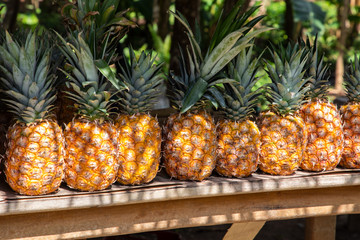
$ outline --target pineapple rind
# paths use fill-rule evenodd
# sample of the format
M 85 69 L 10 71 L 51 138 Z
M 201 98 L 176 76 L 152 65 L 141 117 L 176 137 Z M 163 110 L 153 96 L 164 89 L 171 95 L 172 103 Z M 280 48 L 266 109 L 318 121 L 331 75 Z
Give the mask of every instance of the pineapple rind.
M 341 161 L 340 162 L 340 166 L 347 168 L 354 169 L 360 169 L 360 104 L 357 102 L 353 102 L 342 106 L 340 110 L 342 118 L 343 125 L 344 139 L 344 149 L 342 155 Z
M 359 59 L 355 54 L 355 60 L 353 64 L 349 67 L 345 74 L 346 81 L 345 82 L 347 97 L 349 98 L 349 102 L 340 109 L 344 131 L 344 149 L 340 163 L 340 166 L 347 168 L 360 169 L 360 143 L 359 139 L 360 135 L 359 127 L 360 107 L 360 66 Z
M 63 179 L 64 155 L 65 151 L 64 146 L 64 139 L 62 130 L 55 121 L 47 120 L 29 124 L 17 123 L 10 127 L 7 133 L 7 137 L 8 141 L 6 154 L 5 167 L 6 180 L 12 189 L 20 194 L 29 195 L 39 195 L 48 194 L 57 191 Z
M 264 172 L 274 175 L 292 175 L 299 167 L 303 157 L 306 135 L 304 123 L 300 117 L 288 115 L 283 117 L 271 112 L 267 112 L 262 115 L 262 120 L 260 125 L 261 139 L 260 155 L 259 168 Z
M 118 147 L 119 135 L 114 126 L 111 122 L 103 121 L 105 122 L 91 121 L 83 119 L 75 119 L 67 125 L 64 132 L 67 152 L 67 156 L 65 159 L 65 181 L 69 187 L 83 191 L 96 191 L 105 189 L 115 182 L 119 165 L 118 160 Z
M 217 153 L 218 157 L 216 166 L 216 170 L 220 175 L 228 177 L 245 177 L 249 176 L 257 170 L 260 150 L 260 131 L 254 122 L 249 120 L 236 121 L 228 120 L 221 120 L 217 128 L 218 136 L 218 144 Z
M 139 113 L 134 115 L 120 114 L 115 121 L 115 125 L 121 137 L 119 139 L 119 154 L 118 158 L 119 162 L 118 178 L 118 182 L 125 185 L 138 185 L 150 182 L 154 179 L 159 169 L 161 153 L 161 128 L 156 118 L 146 113 Z
M 171 177 L 181 180 L 190 180 L 201 181 L 210 176 L 216 164 L 216 157 L 217 139 L 216 126 L 213 118 L 207 113 L 202 111 L 196 113 L 188 112 L 182 115 L 174 114 L 169 117 L 166 123 L 164 131 L 165 132 L 164 153 L 164 163 L 166 171 Z
M 339 164 L 344 145 L 343 129 L 341 121 L 340 115 L 335 105 L 329 102 L 324 102 L 320 100 L 315 100 L 303 105 L 300 111 L 300 115 L 304 121 L 307 134 L 307 143 L 304 158 L 301 164 L 301 169 L 309 171 L 322 171 L 333 170 Z

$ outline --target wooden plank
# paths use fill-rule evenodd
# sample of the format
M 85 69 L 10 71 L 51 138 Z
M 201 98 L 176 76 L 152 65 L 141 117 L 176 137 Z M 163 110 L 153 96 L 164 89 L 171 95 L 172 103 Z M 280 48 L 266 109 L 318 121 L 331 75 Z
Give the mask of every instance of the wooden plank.
M 172 179 L 171 180 L 165 175 L 159 174 L 153 182 L 140 186 L 122 186 L 118 184 L 114 184 L 111 188 L 103 191 L 91 193 L 72 190 L 63 185 L 58 193 L 44 196 L 33 197 L 16 195 L 9 188 L 5 183 L 0 184 L 0 215 L 24 214 L 34 212 L 43 212 L 96 207 L 100 206 L 104 207 L 133 204 L 144 202 L 152 202 L 193 198 L 211 197 L 243 194 L 265 192 L 309 189 L 345 186 L 360 185 L 360 175 L 358 171 L 338 170 L 333 172 L 317 173 L 311 173 L 300 171 L 291 176 L 273 176 L 265 174 L 255 173 L 252 177 L 239 179 L 211 176 L 208 180 L 201 182 L 180 181 Z
M 306 224 L 305 239 L 308 240 L 335 240 L 336 234 L 336 216 L 324 216 L 320 217 L 315 217 L 307 218 L 306 220 Z
M 235 223 L 231 225 L 223 239 L 224 240 L 253 240 L 254 238 L 263 226 L 265 223 L 265 221 L 260 221 L 258 222 L 253 222 Z
M 108 207 L 102 207 L 61 211 L 3 216 L 0 217 L 0 233 L 1 239 L 31 238 L 56 239 L 70 239 L 96 237 L 179 228 L 244 222 L 248 222 L 310 217 L 354 213 L 360 213 L 360 186 L 323 189 L 315 189 L 296 191 L 285 191 L 265 193 L 243 194 L 203 198 L 186 199 L 158 202 L 148 202 Z

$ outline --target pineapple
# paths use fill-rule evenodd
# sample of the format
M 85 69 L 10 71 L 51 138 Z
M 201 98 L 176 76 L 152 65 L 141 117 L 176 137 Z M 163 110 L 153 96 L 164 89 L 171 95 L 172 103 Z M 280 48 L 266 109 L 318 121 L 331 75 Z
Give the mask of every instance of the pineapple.
M 74 100 L 77 111 L 77 115 L 66 127 L 64 132 L 67 154 L 65 161 L 65 181 L 69 187 L 83 191 L 93 191 L 102 190 L 107 188 L 116 181 L 118 166 L 118 134 L 114 125 L 109 119 L 110 98 L 111 96 L 109 83 L 99 71 L 90 49 L 79 33 L 78 38 L 70 37 L 72 43 L 67 43 L 59 34 L 58 36 L 61 41 L 60 48 L 62 52 L 66 57 L 68 63 L 66 69 L 72 69 L 70 73 L 62 70 L 69 78 L 68 86 L 73 90 L 67 93 L 69 98 Z M 104 65 L 100 67 L 104 70 Z M 110 68 L 106 69 L 111 72 Z
M 4 101 L 15 117 L 16 121 L 7 131 L 7 147 L 5 161 L 5 170 L 6 180 L 12 189 L 18 193 L 25 195 L 37 195 L 48 194 L 57 191 L 63 179 L 64 157 L 64 139 L 62 130 L 52 116 L 53 104 L 56 98 L 55 91 L 53 87 L 56 77 L 50 71 L 50 60 L 51 52 L 44 42 L 39 39 L 36 32 L 28 32 L 26 40 L 22 42 L 12 38 L 10 34 L 6 32 L 6 40 L 0 47 L 0 72 L 2 73 L 1 82 L 4 95 Z
M 349 68 L 345 75 L 347 81 L 345 83 L 347 95 L 349 102 L 340 108 L 342 119 L 343 124 L 344 140 L 344 149 L 342 154 L 342 158 L 339 165 L 346 168 L 359 169 L 360 167 L 360 121 L 358 121 L 360 116 L 360 98 L 359 94 L 360 92 L 359 88 L 360 84 L 360 58 L 355 57 L 355 61 Z
M 224 106 L 224 100 L 215 85 L 234 81 L 234 80 L 223 78 L 219 73 L 240 51 L 251 45 L 249 42 L 259 33 L 268 29 L 261 29 L 248 33 L 252 26 L 263 17 L 258 17 L 249 22 L 244 24 L 247 19 L 257 8 L 252 8 L 243 15 L 239 15 L 240 7 L 240 1 L 226 19 L 221 19 L 213 36 L 206 54 L 204 58 L 201 51 L 199 39 L 194 36 L 200 36 L 192 32 L 186 20 L 181 14 L 173 14 L 186 28 L 190 44 L 190 50 L 187 48 L 187 58 L 186 60 L 182 51 L 180 51 L 180 76 L 171 73 L 169 80 L 169 96 L 172 106 L 180 111 L 169 117 L 165 125 L 164 132 L 164 163 L 166 171 L 171 177 L 182 180 L 193 180 L 200 181 L 210 176 L 216 164 L 217 135 L 215 122 L 212 116 L 206 111 L 206 107 L 209 102 L 216 106 L 218 102 Z
M 256 91 L 252 92 L 252 88 L 255 84 L 257 79 L 255 76 L 258 69 L 258 58 L 251 61 L 252 53 L 252 47 L 248 51 L 244 50 L 240 52 L 235 61 L 229 64 L 228 77 L 237 80 L 232 85 L 228 84 L 224 85 L 226 105 L 223 109 L 226 118 L 220 121 L 218 127 L 218 147 L 217 151 L 218 155 L 216 170 L 219 174 L 228 177 L 247 177 L 257 170 L 260 148 L 260 132 L 256 124 L 250 119 L 255 109 L 256 99 L 259 95 L 260 88 Z
M 274 68 L 269 62 L 266 62 L 267 68 L 267 72 L 271 80 L 266 92 L 266 99 L 270 102 L 269 111 L 262 114 L 260 126 L 261 138 L 261 145 L 259 167 L 263 172 L 275 175 L 289 175 L 294 173 L 299 167 L 302 160 L 306 136 L 305 126 L 303 121 L 296 113 L 301 105 L 304 101 L 304 93 L 308 90 L 307 81 L 303 79 L 304 73 L 304 68 L 307 57 L 304 50 L 299 50 L 297 45 L 294 46 L 288 45 L 287 49 L 281 47 L 279 52 L 273 49 L 271 53 L 275 66 Z
M 154 65 L 155 58 L 152 58 L 151 53 L 147 54 L 142 52 L 138 60 L 137 60 L 132 48 L 130 48 L 130 64 L 125 60 L 125 68 L 121 68 L 121 72 L 118 79 L 122 79 L 128 90 L 118 92 L 118 102 L 122 109 L 123 113 L 119 114 L 115 121 L 115 125 L 120 135 L 119 160 L 118 182 L 125 185 L 137 185 L 149 182 L 155 178 L 159 168 L 161 153 L 161 129 L 157 119 L 146 112 L 152 109 L 154 102 L 161 93 L 160 89 L 163 81 L 161 74 L 161 65 Z M 120 85 L 116 83 L 115 87 Z
M 326 96 L 329 86 L 328 81 L 326 77 L 328 66 L 324 64 L 323 55 L 320 59 L 318 52 L 317 38 L 316 37 L 313 46 L 310 46 L 309 39 L 305 47 L 309 53 L 308 62 L 309 66 L 304 76 L 311 78 L 310 83 L 310 87 L 306 94 L 307 103 L 303 104 L 300 110 L 300 115 L 304 121 L 308 138 L 303 160 L 300 167 L 304 170 L 311 171 L 318 171 L 333 170 L 340 162 L 344 142 L 343 137 L 343 132 L 340 115 L 336 106 L 327 100 Z

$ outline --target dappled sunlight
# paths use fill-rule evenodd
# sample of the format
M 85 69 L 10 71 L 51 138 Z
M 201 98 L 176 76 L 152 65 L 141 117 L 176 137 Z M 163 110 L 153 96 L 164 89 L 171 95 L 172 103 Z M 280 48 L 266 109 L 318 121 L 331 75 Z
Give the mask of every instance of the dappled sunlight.
M 0 203 L 0 213 L 5 214 L 42 211 L 52 210 L 55 205 L 58 210 L 70 208 L 86 208 L 90 207 L 123 205 L 135 203 L 165 201 L 172 200 L 196 198 L 247 194 L 251 193 L 272 192 L 321 188 L 329 188 L 345 186 L 354 186 L 360 184 L 360 179 L 359 170 L 353 170 L 337 169 L 332 172 L 315 173 L 302 171 L 297 171 L 296 174 L 289 176 L 273 176 L 259 172 L 255 173 L 250 177 L 238 179 L 234 178 L 224 178 L 214 174 L 208 179 L 202 182 L 188 181 L 183 181 L 171 179 L 163 172 L 159 173 L 157 177 L 150 183 L 139 186 L 123 186 L 119 184 L 115 184 L 106 190 L 93 192 L 82 192 L 70 189 L 63 184 L 57 193 L 41 196 L 23 196 L 16 194 L 10 190 L 8 186 L 3 182 L 0 186 L 0 196 L 2 200 Z M 351 211 L 351 205 L 342 205 L 339 210 Z M 262 215 L 261 211 L 256 213 L 255 219 Z M 324 210 L 323 214 L 328 214 L 329 210 Z

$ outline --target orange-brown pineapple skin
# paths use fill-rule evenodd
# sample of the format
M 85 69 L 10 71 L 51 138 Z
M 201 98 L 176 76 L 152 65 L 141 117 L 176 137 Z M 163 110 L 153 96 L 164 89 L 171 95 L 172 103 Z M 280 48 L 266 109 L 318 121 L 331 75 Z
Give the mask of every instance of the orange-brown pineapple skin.
M 254 122 L 249 120 L 237 121 L 227 120 L 223 120 L 219 122 L 218 131 L 218 150 L 217 148 L 218 158 L 216 168 L 217 173 L 223 176 L 230 177 L 245 177 L 249 176 L 257 170 L 260 147 L 260 131 Z
M 200 181 L 210 176 L 216 164 L 216 155 L 217 141 L 216 126 L 214 120 L 208 113 L 203 112 L 193 113 L 189 112 L 182 115 L 174 114 L 169 117 L 165 126 L 164 160 L 165 169 L 171 177 L 181 180 L 191 180 Z
M 64 140 L 62 130 L 55 121 L 48 120 L 45 120 L 29 124 L 17 123 L 9 128 L 7 135 L 8 145 L 5 162 L 5 169 L 6 179 L 12 189 L 17 192 L 24 195 L 39 195 L 48 194 L 57 191 L 63 179 L 64 157 Z
M 302 160 L 305 140 L 306 134 L 303 120 L 296 116 L 283 116 L 277 115 L 271 112 L 263 114 L 260 130 L 261 134 L 261 140 L 260 155 L 259 168 L 264 172 L 274 175 L 291 175 L 298 169 Z
M 154 179 L 159 169 L 161 153 L 161 129 L 156 118 L 148 114 L 141 114 L 127 115 L 125 114 L 119 115 L 115 122 L 115 125 L 120 134 L 119 143 L 119 161 L 118 182 L 125 185 L 138 185 L 150 182 Z
M 67 156 L 65 160 L 65 181 L 69 187 L 83 191 L 93 191 L 102 190 L 107 188 L 116 181 L 118 166 L 117 152 L 118 150 L 118 134 L 113 124 L 108 122 L 104 122 L 100 123 L 96 121 L 78 120 L 74 120 L 66 126 L 65 132 L 65 137 L 67 149 Z
M 309 171 L 321 171 L 332 170 L 339 164 L 344 145 L 343 132 L 340 115 L 335 105 L 329 102 L 313 101 L 302 106 L 300 113 L 305 123 L 307 134 L 307 142 L 306 149 L 304 153 L 304 158 L 301 164 L 301 169 Z
M 356 169 L 360 169 L 360 103 L 351 103 L 344 106 L 340 108 L 342 118 L 344 137 L 344 149 L 342 154 L 342 158 L 340 162 L 340 166 L 347 168 Z

